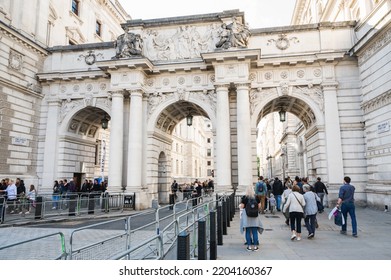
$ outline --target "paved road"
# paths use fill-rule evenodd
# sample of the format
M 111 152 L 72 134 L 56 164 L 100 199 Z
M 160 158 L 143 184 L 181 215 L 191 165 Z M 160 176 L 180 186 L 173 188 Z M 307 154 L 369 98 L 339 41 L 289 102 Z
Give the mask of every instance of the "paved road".
M 227 230 L 228 234 L 223 236 L 223 245 L 217 248 L 218 260 L 255 260 L 259 259 L 270 260 L 391 260 L 391 244 L 389 234 L 391 227 L 391 213 L 368 208 L 357 208 L 358 233 L 359 237 L 354 239 L 351 235 L 350 218 L 348 218 L 348 235 L 343 235 L 339 233 L 340 228 L 327 218 L 328 209 L 323 213 L 318 215 L 319 227 L 313 240 L 306 239 L 307 231 L 303 227 L 303 239 L 299 241 L 290 241 L 290 228 L 285 225 L 283 215 L 279 212 L 272 214 L 268 213 L 262 216 L 265 231 L 261 237 L 260 251 L 256 252 L 247 252 L 244 243 L 244 238 L 239 231 L 239 215 L 237 211 Z M 0 230 L 2 238 L 0 240 L 0 246 L 59 231 L 63 232 L 68 243 L 70 232 L 83 225 L 86 221 L 81 220 L 76 217 L 68 221 L 65 228 L 63 220 L 51 223 L 50 227 L 42 224 L 38 225 L 34 222 L 18 226 L 6 227 L 2 226 Z M 92 239 L 108 233 L 104 229 L 85 237 L 85 240 Z M 43 248 L 24 248 L 30 252 L 36 252 L 38 260 Z M 118 213 L 108 214 L 108 218 L 118 218 Z M 27 255 L 23 254 L 15 259 L 27 259 Z M 0 259 L 10 259 L 4 256 L 0 254 Z M 122 216 L 131 214 L 123 213 Z

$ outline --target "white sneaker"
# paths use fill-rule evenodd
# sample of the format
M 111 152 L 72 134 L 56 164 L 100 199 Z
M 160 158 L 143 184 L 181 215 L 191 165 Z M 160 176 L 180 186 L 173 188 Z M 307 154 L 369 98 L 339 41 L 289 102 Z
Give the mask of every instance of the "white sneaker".
M 296 234 L 294 232 L 291 237 L 292 242 L 294 239 L 296 239 Z
M 297 241 L 300 241 L 301 239 L 301 237 L 297 237 Z
M 28 211 L 26 212 L 25 213 L 25 214 L 29 214 L 31 212 Z
M 57 207 L 52 207 L 52 210 L 55 210 L 56 208 Z

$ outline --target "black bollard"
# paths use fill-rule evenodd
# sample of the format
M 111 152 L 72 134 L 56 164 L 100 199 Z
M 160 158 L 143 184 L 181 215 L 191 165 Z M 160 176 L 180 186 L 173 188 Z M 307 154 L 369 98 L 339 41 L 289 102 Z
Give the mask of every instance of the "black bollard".
M 43 198 L 43 197 L 38 196 L 37 198 L 36 196 L 36 206 L 35 210 L 34 219 L 41 219 L 42 217 Z
M 206 221 L 203 219 L 198 221 L 198 260 L 206 260 L 207 258 L 207 242 L 206 225 Z
M 223 232 L 222 211 L 222 207 L 223 206 L 219 205 L 217 207 L 217 244 L 219 245 L 223 245 Z
M 222 205 L 223 203 L 222 208 L 222 221 L 223 231 L 223 235 L 227 235 L 227 213 L 226 208 L 227 210 L 227 204 L 225 199 L 224 198 Z
M 78 197 L 77 194 L 73 193 L 72 192 L 69 196 L 69 214 L 67 215 L 71 216 L 75 216 L 76 214 L 77 198 Z
M 210 259 L 212 260 L 216 260 L 217 258 L 217 236 L 216 229 L 216 212 L 212 210 L 211 212 L 210 210 Z
M 94 214 L 95 202 L 95 195 L 91 193 L 88 196 L 88 214 Z
M 179 233 L 177 240 L 177 260 L 190 260 L 190 236 L 188 232 L 182 231 L 184 232 Z
M 231 222 L 230 215 L 230 205 L 231 203 L 230 198 L 228 195 L 226 202 L 226 212 L 227 216 L 226 214 L 227 222 L 227 227 L 230 227 L 230 220 Z

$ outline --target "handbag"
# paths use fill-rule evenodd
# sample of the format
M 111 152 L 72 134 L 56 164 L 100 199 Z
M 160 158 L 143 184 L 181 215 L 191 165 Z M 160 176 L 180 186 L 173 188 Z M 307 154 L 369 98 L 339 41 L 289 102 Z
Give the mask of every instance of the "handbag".
M 293 191 L 292 193 L 295 197 L 298 202 L 302 208 L 303 212 L 303 218 L 307 218 L 306 217 L 305 211 L 303 206 L 300 202 L 296 196 L 297 195 L 294 195 Z

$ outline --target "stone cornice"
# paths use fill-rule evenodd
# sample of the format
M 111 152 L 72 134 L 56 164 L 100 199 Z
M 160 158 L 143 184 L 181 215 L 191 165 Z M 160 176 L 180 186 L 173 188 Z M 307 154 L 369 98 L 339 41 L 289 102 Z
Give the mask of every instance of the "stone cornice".
M 41 92 L 37 92 L 28 88 L 12 82 L 8 80 L 1 77 L 0 78 L 0 84 L 2 84 L 6 86 L 16 90 L 25 94 L 31 95 L 39 98 L 43 98 L 43 94 Z
M 5 24 L 4 22 L 0 21 L 0 32 L 14 40 L 18 41 L 20 43 L 26 47 L 39 54 L 44 57 L 48 55 L 49 55 L 49 53 L 46 47 L 39 44 L 39 43 L 35 42 L 22 34 L 18 31 L 11 27 Z
M 108 77 L 107 73 L 105 73 L 101 71 L 97 71 L 89 70 L 91 71 L 70 72 L 65 72 L 43 73 L 37 73 L 37 76 L 40 82 L 63 81 L 79 80 L 90 79 L 106 78 Z
M 370 113 L 380 108 L 391 104 L 391 90 L 388 91 L 370 100 L 366 101 L 362 103 L 361 107 L 364 111 L 365 115 L 366 114 Z

